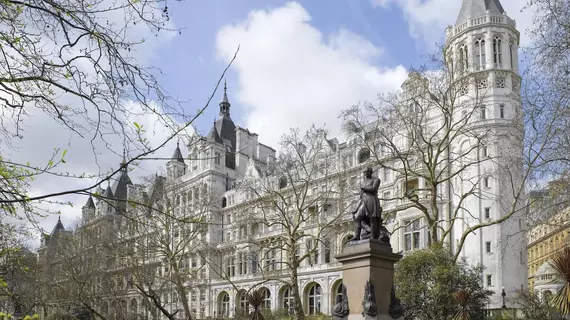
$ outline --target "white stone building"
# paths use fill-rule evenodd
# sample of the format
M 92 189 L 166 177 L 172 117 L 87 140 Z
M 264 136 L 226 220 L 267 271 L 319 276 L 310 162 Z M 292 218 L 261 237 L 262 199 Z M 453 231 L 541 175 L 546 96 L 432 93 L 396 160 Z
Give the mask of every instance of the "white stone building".
M 206 137 L 196 137 L 184 152 L 177 147 L 172 158 L 167 164 L 167 181 L 174 181 L 183 197 L 177 201 L 189 207 L 205 185 L 210 194 L 219 194 L 218 202 L 207 214 L 211 222 L 203 238 L 212 249 L 207 254 L 207 258 L 222 269 L 225 275 L 221 277 L 215 269 L 200 260 L 191 262 L 191 266 L 204 265 L 203 278 L 189 285 L 189 295 L 193 312 L 197 318 L 233 316 L 246 306 L 244 292 L 256 285 L 265 288 L 266 306 L 287 311 L 292 303 L 289 288 L 278 281 L 263 282 L 259 269 L 266 267 L 266 262 L 246 258 L 243 254 L 248 253 L 248 237 L 279 232 L 270 228 L 257 228 L 236 218 L 254 199 L 251 194 L 234 187 L 245 176 L 258 174 L 276 157 L 276 150 L 259 142 L 258 135 L 235 125 L 231 118 L 231 106 L 224 88 L 219 117 Z M 475 156 L 483 158 L 465 170 L 465 174 L 477 178 L 476 195 L 464 200 L 460 217 L 455 221 L 447 238 L 453 250 L 466 230 L 479 223 L 498 219 L 512 208 L 513 198 L 510 182 L 517 182 L 522 171 L 522 163 L 511 160 L 522 154 L 522 129 L 518 59 L 519 34 L 514 21 L 507 16 L 498 0 L 464 0 L 455 25 L 446 30 L 445 56 L 457 71 L 455 77 L 470 80 L 461 84 L 460 92 L 467 97 L 485 90 L 485 95 L 480 95 L 476 119 L 471 120 L 473 130 L 492 132 L 492 138 Z M 472 264 L 481 264 L 486 268 L 481 276 L 486 287 L 495 291 L 488 308 L 500 308 L 502 304 L 501 289 L 514 296 L 514 291 L 527 286 L 526 238 L 520 216 L 516 214 L 504 223 L 476 230 L 467 237 L 460 255 Z M 330 314 L 331 307 L 342 280 L 341 265 L 333 258 L 352 231 L 348 213 L 338 233 L 330 237 L 330 246 L 320 244 L 319 253 L 314 260 L 306 260 L 299 268 L 299 284 L 305 312 L 311 314 L 319 312 Z M 396 199 L 383 202 L 384 212 L 397 211 L 397 215 L 388 221 L 388 228 L 394 230 L 391 240 L 394 252 L 403 252 L 426 247 L 429 241 L 429 232 L 416 209 L 399 210 L 410 203 L 401 194 L 411 189 L 421 189 L 425 182 L 420 178 L 404 181 L 392 171 L 376 167 L 376 174 L 382 181 L 379 197 Z M 370 153 L 359 144 L 357 137 L 348 137 L 346 141 L 329 140 L 331 151 L 336 154 L 343 179 L 354 182 L 360 175 L 364 166 L 371 164 Z M 439 188 L 441 212 L 451 212 L 457 205 L 464 186 L 450 183 Z M 458 139 L 450 148 L 460 150 L 471 141 Z M 135 298 L 133 304 L 136 311 L 143 303 Z M 123 185 L 132 185 L 129 178 L 122 176 Z M 515 169 L 507 172 L 500 170 L 504 165 Z M 493 161 L 483 161 L 489 154 L 494 154 Z M 132 191 L 133 187 L 126 187 L 126 196 Z M 172 302 L 170 308 L 181 308 Z M 433 123 L 437 124 L 442 121 L 436 118 Z M 92 200 L 86 207 L 94 207 Z M 130 301 L 127 310 L 132 310 Z

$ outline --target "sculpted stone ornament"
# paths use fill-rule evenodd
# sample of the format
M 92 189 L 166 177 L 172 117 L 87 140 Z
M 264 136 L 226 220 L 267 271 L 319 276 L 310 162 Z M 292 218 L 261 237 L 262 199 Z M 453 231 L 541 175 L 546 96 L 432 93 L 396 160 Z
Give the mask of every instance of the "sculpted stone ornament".
M 353 242 L 363 240 L 379 240 L 385 243 L 389 243 L 390 239 L 388 230 L 383 226 L 381 217 L 382 209 L 377 194 L 380 183 L 380 179 L 372 176 L 372 168 L 368 167 L 364 170 L 364 179 L 363 183 L 360 187 L 360 201 L 355 211 L 352 213 L 355 226 L 354 234 L 349 240 L 349 242 Z
M 336 296 L 335 304 L 333 305 L 332 312 L 333 320 L 335 320 L 346 319 L 349 314 L 348 298 L 346 288 L 347 287 L 343 285 L 345 284 L 341 284 L 341 293 Z
M 377 307 L 376 300 L 373 283 L 369 280 L 368 279 L 365 286 L 364 299 L 362 303 L 363 307 L 363 314 L 362 312 L 363 317 L 367 318 L 368 317 L 366 316 L 375 318 L 377 315 L 378 311 Z
M 396 297 L 395 290 L 394 286 L 392 286 L 391 293 L 391 297 L 390 302 L 389 309 L 388 313 L 392 318 L 397 319 L 403 316 L 404 312 L 404 310 L 401 304 L 401 300 Z

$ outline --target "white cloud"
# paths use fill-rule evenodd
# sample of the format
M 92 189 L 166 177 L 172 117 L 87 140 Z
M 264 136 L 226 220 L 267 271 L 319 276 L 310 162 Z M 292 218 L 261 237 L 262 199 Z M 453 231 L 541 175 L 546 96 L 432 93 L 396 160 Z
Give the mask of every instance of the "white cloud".
M 235 25 L 229 25 L 220 29 L 217 36 L 217 53 L 225 62 L 231 58 L 237 46 L 241 46 L 238 56 L 232 67 L 238 75 L 239 86 L 236 91 L 233 87 L 229 89 L 230 100 L 238 101 L 243 105 L 245 113 L 244 119 L 233 119 L 257 133 L 261 142 L 275 146 L 282 134 L 292 127 L 307 128 L 313 123 L 320 125 L 326 124 L 333 134 L 339 134 L 340 122 L 338 116 L 341 111 L 359 102 L 375 100 L 378 93 L 398 89 L 408 73 L 404 67 L 387 68 L 376 66 L 376 60 L 381 60 L 383 50 L 375 46 L 369 41 L 345 29 L 341 29 L 327 37 L 310 24 L 311 16 L 299 3 L 291 2 L 283 6 L 272 10 L 257 10 L 250 13 L 247 19 Z
M 405 18 L 408 22 L 410 35 L 415 39 L 420 40 L 429 47 L 433 47 L 435 43 L 441 44 L 444 39 L 444 32 L 446 27 L 455 23 L 461 7 L 462 0 L 370 0 L 373 7 L 385 9 L 391 6 L 399 8 L 403 13 Z M 532 25 L 532 17 L 533 11 L 528 9 L 521 11 L 525 5 L 526 1 L 522 0 L 501 0 L 501 4 L 509 17 L 516 20 L 517 28 L 521 34 L 521 45 L 526 46 L 529 42 L 529 36 L 526 30 Z

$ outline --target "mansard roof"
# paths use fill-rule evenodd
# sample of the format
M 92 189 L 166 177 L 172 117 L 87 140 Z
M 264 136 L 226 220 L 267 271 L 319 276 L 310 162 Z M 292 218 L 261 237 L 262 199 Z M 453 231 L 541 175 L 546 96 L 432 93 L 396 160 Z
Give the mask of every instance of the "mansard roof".
M 459 25 L 471 18 L 475 18 L 487 15 L 487 9 L 490 15 L 501 15 L 505 12 L 499 0 L 463 0 L 462 6 L 459 13 L 458 17 L 456 21 L 456 25 Z

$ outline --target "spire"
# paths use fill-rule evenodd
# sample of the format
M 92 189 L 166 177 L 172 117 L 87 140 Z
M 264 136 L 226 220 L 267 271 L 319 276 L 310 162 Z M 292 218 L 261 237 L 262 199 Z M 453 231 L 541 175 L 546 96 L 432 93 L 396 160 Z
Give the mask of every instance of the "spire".
M 58 221 L 51 233 L 51 237 L 52 237 L 57 234 L 61 232 L 65 231 L 65 229 L 61 221 L 61 216 L 58 216 Z
M 499 0 L 463 0 L 460 12 L 456 21 L 456 25 L 460 25 L 469 19 L 476 18 L 484 16 L 488 13 L 493 16 L 501 15 L 505 13 L 505 12 Z
M 126 148 L 124 148 L 123 151 L 123 156 L 121 164 L 121 168 L 123 171 L 127 171 L 128 168 L 126 164 L 127 163 L 126 158 Z
M 177 141 L 177 145 L 173 155 L 171 159 L 171 161 L 176 161 L 184 164 L 184 158 L 182 155 L 181 151 L 179 147 L 179 141 Z
M 225 117 L 230 118 L 230 109 L 231 105 L 228 99 L 227 94 L 227 84 L 225 80 L 224 81 L 224 91 L 223 98 L 219 105 L 220 107 L 220 117 Z
M 90 208 L 91 208 L 95 209 L 95 205 L 93 200 L 91 196 L 90 195 L 85 205 L 85 207 Z
M 113 193 L 111 189 L 110 182 L 108 179 L 108 185 L 106 189 L 103 193 L 103 197 L 108 201 L 108 200 L 113 198 Z

